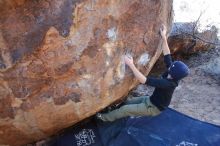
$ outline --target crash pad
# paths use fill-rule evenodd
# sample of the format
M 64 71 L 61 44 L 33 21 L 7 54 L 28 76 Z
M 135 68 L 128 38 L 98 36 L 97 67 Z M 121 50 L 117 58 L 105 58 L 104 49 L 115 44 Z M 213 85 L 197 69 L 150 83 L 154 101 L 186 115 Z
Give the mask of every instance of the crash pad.
M 190 117 L 172 109 L 168 108 L 159 115 L 155 117 L 131 117 L 125 118 L 112 122 L 103 122 L 94 118 L 88 122 L 64 134 L 56 139 L 56 143 L 53 145 L 66 146 L 147 146 L 145 145 L 152 146 L 220 146 L 220 126 L 215 125 L 198 120 Z

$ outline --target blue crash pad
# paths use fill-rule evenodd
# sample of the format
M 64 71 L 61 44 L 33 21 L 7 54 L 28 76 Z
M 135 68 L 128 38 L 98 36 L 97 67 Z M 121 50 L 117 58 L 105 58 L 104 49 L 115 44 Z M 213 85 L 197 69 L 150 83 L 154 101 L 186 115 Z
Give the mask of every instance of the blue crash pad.
M 56 142 L 58 146 L 220 146 L 220 126 L 218 126 L 197 120 L 180 113 L 174 110 L 167 108 L 163 113 L 158 116 L 154 117 L 146 117 L 126 118 L 112 122 L 102 122 L 98 120 L 92 120 L 88 123 L 69 132 L 64 134 L 58 138 Z
M 56 138 L 52 140 L 51 144 L 48 145 L 51 146 L 104 146 L 102 143 L 101 137 L 100 137 L 97 125 L 95 120 L 90 120 L 90 121 L 83 124 L 84 125 L 79 125 L 74 127 L 71 129 L 69 129 L 62 134 L 57 137 Z

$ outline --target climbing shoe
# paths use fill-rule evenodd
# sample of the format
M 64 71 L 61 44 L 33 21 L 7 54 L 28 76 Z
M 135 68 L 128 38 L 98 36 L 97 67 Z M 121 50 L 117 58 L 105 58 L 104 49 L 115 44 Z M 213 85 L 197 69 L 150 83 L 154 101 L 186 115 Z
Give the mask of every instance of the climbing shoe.
M 101 113 L 97 113 L 96 116 L 97 119 L 104 121 L 104 120 Z

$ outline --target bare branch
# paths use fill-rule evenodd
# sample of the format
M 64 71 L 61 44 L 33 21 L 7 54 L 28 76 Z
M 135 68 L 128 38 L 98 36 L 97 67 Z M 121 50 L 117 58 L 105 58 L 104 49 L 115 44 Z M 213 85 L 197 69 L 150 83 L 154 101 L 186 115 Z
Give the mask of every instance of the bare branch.
M 214 45 L 219 46 L 220 46 L 220 43 L 216 43 L 208 41 L 196 35 L 191 34 L 186 32 L 180 32 L 182 33 L 193 37 L 194 38 L 198 39 L 205 43 Z
M 199 23 L 200 19 L 204 12 L 201 11 L 199 16 L 197 20 L 194 22 L 193 23 L 193 30 L 192 31 L 193 35 L 195 35 L 199 27 Z

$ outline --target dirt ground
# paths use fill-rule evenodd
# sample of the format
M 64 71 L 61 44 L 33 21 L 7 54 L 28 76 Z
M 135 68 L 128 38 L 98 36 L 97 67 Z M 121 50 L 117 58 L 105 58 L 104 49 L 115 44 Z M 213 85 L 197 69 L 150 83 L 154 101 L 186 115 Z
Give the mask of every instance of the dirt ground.
M 190 75 L 181 81 L 174 93 L 170 107 L 180 112 L 197 119 L 218 125 L 220 125 L 220 47 L 205 52 L 201 52 L 191 57 L 187 60 L 183 61 L 190 66 Z M 143 85 L 139 85 L 137 89 L 132 92 L 139 94 L 147 94 L 151 95 L 153 88 L 149 87 L 144 87 Z
M 216 48 L 207 52 L 198 54 L 199 55 L 190 58 L 187 62 L 190 66 L 191 71 L 190 76 L 184 79 L 180 84 L 175 93 L 170 107 L 171 107 L 181 112 L 193 117 L 197 119 L 215 124 L 220 125 L 220 48 Z

